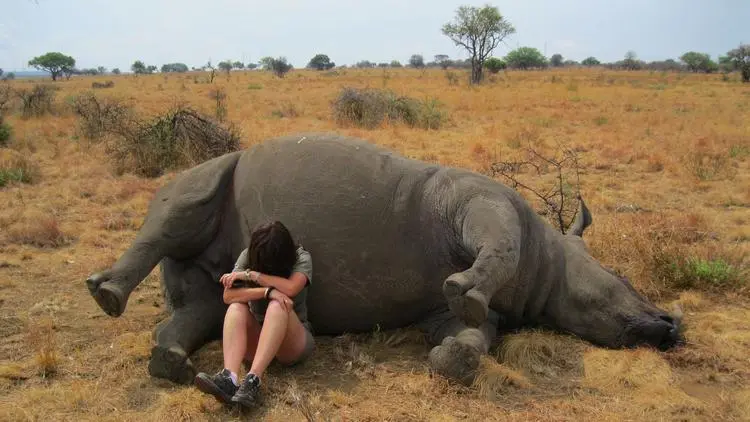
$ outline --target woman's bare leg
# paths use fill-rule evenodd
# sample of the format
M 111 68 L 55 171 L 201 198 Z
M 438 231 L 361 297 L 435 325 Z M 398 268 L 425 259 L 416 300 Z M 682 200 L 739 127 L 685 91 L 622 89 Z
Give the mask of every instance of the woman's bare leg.
M 278 301 L 271 301 L 267 309 L 254 356 L 250 372 L 260 379 L 274 357 L 283 363 L 293 362 L 304 352 L 307 339 L 305 329 L 294 311 L 286 312 Z
M 257 347 L 261 330 L 259 324 L 251 313 L 247 304 L 241 303 L 232 303 L 229 307 L 225 316 L 223 330 L 223 345 L 224 367 L 229 370 L 237 377 L 240 372 L 242 361 L 245 356 L 247 351 L 254 351 Z

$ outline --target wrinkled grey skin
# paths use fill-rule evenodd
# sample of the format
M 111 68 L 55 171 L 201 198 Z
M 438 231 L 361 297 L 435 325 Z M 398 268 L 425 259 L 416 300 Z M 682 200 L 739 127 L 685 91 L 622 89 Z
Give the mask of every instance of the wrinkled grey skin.
M 92 295 L 107 314 L 120 317 L 132 291 L 160 261 L 166 298 L 173 315 L 156 328 L 149 373 L 181 383 L 191 382 L 194 372 L 189 356 L 207 342 L 220 338 L 225 309 L 218 277 L 228 271 L 247 242 L 250 229 L 265 219 L 280 219 L 313 256 L 314 278 L 308 297 L 309 317 L 318 336 L 418 325 L 434 345 L 428 357 L 434 371 L 465 383 L 472 382 L 481 355 L 487 352 L 499 329 L 541 325 L 573 334 L 598 345 L 615 348 L 647 344 L 666 350 L 680 341 L 678 323 L 639 295 L 626 280 L 619 278 L 590 257 L 580 236 L 592 218 L 582 201 L 579 217 L 567 236 L 560 233 L 541 219 L 517 192 L 489 178 L 466 170 L 439 166 L 405 158 L 363 141 L 338 136 L 308 134 L 275 139 L 204 163 L 184 172 L 157 192 L 135 241 L 111 268 L 91 276 L 86 282 Z

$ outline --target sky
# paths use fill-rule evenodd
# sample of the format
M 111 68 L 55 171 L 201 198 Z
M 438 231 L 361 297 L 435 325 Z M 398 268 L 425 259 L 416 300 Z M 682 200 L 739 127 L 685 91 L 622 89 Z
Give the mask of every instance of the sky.
M 254 62 L 265 56 L 284 56 L 296 67 L 304 67 L 316 53 L 326 54 L 337 64 L 351 65 L 359 61 L 388 62 L 395 59 L 407 64 L 411 54 L 422 54 L 427 62 L 437 54 L 446 54 L 455 59 L 468 57 L 466 52 L 441 33 L 442 25 L 451 21 L 460 5 L 482 6 L 488 2 L 436 0 L 267 0 L 263 2 L 232 0 L 0 0 L 0 67 L 8 71 L 28 70 L 28 60 L 50 51 L 60 51 L 75 58 L 77 68 L 103 67 L 127 70 L 136 59 L 158 67 L 165 63 L 180 62 L 199 68 L 210 60 L 215 64 L 226 59 Z M 500 58 L 518 46 L 536 47 L 548 57 L 559 52 L 566 59 L 581 60 L 591 55 L 604 62 L 621 60 L 629 49 L 635 51 L 639 59 L 647 61 L 677 58 L 685 52 L 693 50 L 710 54 L 713 59 L 744 42 L 750 42 L 750 0 L 496 0 L 490 1 L 517 30 L 492 53 Z

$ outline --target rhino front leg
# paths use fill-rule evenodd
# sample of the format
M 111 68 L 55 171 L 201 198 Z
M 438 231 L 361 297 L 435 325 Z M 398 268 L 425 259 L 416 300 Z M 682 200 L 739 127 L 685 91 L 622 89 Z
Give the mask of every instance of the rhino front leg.
M 208 342 L 221 337 L 224 316 L 227 308 L 222 299 L 223 288 L 213 275 L 207 271 L 205 258 L 198 258 L 194 260 L 181 261 L 165 258 L 161 264 L 162 277 L 165 291 L 165 301 L 170 305 L 173 312 L 169 318 L 161 322 L 154 331 L 155 344 L 148 367 L 150 374 L 155 377 L 168 379 L 179 384 L 191 383 L 196 373 L 189 357 Z
M 463 322 L 472 327 L 480 327 L 487 318 L 491 299 L 495 294 L 504 290 L 515 275 L 520 257 L 521 225 L 515 208 L 509 203 L 500 204 L 484 199 L 474 199 L 465 207 L 465 211 L 459 218 L 457 229 L 460 244 L 474 259 L 472 266 L 465 271 L 450 275 L 443 284 L 443 292 L 451 309 Z
M 421 327 L 428 335 L 430 343 L 435 345 L 431 350 L 428 357 L 431 369 L 442 376 L 459 382 L 467 386 L 472 384 L 477 374 L 481 356 L 487 353 L 491 344 L 497 333 L 497 314 L 491 312 L 488 319 L 478 328 L 468 327 L 449 310 L 445 309 L 422 323 Z
M 204 302 L 194 302 L 184 307 L 178 308 L 169 319 L 161 323 L 154 331 L 155 344 L 152 350 L 148 369 L 151 376 L 167 379 L 180 384 L 188 384 L 193 382 L 196 372 L 190 358 L 193 353 L 209 342 L 220 338 L 226 306 L 220 301 L 208 300 Z

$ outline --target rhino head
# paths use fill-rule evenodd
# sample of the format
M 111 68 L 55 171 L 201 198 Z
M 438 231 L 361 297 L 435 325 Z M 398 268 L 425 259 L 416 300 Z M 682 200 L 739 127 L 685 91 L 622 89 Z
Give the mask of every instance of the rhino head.
M 559 330 L 571 333 L 594 344 L 612 348 L 634 347 L 640 345 L 649 345 L 664 351 L 683 342 L 680 331 L 680 321 L 678 316 L 671 316 L 651 303 L 634 289 L 627 278 L 618 276 L 615 272 L 605 267 L 590 255 L 582 238 L 583 231 L 591 224 L 591 216 L 582 199 L 577 217 L 567 234 L 562 235 L 562 244 L 565 266 L 563 277 L 554 286 L 550 298 L 545 308 L 543 318 L 545 325 L 550 325 Z

